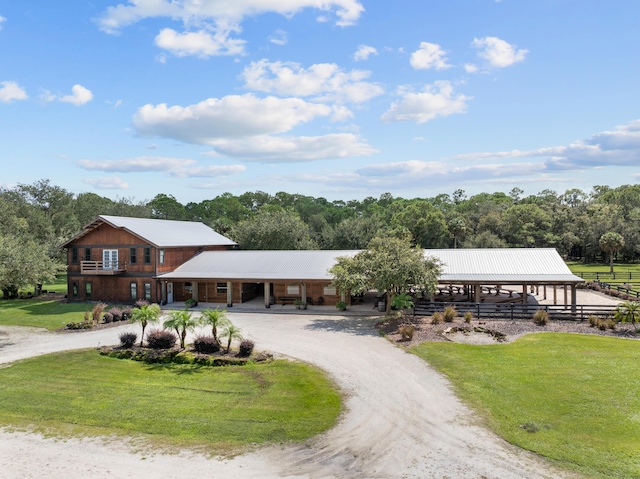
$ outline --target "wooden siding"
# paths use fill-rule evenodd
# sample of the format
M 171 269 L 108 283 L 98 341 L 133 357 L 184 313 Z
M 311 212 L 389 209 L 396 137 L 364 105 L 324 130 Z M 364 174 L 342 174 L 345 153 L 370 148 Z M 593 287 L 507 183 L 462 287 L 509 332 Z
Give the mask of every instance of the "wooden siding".
M 89 276 L 83 275 L 81 276 L 68 276 L 68 288 L 69 294 L 68 299 L 74 301 L 100 301 L 110 303 L 115 303 L 134 304 L 136 300 L 140 300 L 145 299 L 145 291 L 144 287 L 145 283 L 151 284 L 151 295 L 150 302 L 161 302 L 159 286 L 157 281 L 150 277 L 145 278 L 131 277 Z M 132 298 L 131 293 L 131 283 L 136 283 L 137 287 L 137 295 L 136 299 Z M 86 297 L 86 284 L 91 283 L 91 297 Z M 75 282 L 78 286 L 77 290 L 78 296 L 73 295 L 73 285 Z

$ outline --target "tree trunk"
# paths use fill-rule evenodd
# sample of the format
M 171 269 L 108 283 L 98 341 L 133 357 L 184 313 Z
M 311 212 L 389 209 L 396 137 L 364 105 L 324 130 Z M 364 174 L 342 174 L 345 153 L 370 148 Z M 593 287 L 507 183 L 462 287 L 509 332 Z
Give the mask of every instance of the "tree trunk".
M 613 273 L 614 271 L 613 261 L 614 259 L 614 251 L 610 252 L 610 273 Z

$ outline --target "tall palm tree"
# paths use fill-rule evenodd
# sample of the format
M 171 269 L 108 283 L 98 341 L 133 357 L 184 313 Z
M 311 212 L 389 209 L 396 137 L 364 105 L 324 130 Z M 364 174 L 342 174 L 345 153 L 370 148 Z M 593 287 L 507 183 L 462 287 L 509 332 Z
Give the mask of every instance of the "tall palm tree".
M 161 314 L 161 310 L 158 304 L 148 304 L 135 309 L 131 312 L 130 321 L 132 323 L 140 323 L 142 327 L 142 333 L 140 346 L 143 347 L 143 342 L 145 329 L 148 324 L 157 322 Z
M 230 323 L 230 322 L 226 315 L 226 310 L 217 308 L 215 309 L 206 309 L 202 311 L 201 316 L 201 325 L 211 326 L 212 330 L 212 336 L 214 337 L 215 341 L 219 343 L 218 334 L 218 329 L 227 327 Z
M 233 339 L 242 340 L 243 336 L 241 333 L 241 329 L 235 326 L 230 322 L 225 328 L 220 337 L 228 337 L 228 341 L 226 350 L 229 354 L 231 343 Z
M 633 325 L 637 332 L 638 329 L 635 323 L 640 322 L 640 302 L 636 301 L 626 301 L 621 303 L 617 306 L 615 311 L 614 318 L 615 319 L 624 323 L 629 322 Z
M 191 312 L 185 310 L 181 311 L 171 311 L 168 318 L 163 323 L 163 327 L 166 329 L 175 329 L 180 339 L 180 345 L 181 349 L 185 349 L 185 339 L 188 331 L 193 331 L 199 324 L 199 320 L 193 317 Z

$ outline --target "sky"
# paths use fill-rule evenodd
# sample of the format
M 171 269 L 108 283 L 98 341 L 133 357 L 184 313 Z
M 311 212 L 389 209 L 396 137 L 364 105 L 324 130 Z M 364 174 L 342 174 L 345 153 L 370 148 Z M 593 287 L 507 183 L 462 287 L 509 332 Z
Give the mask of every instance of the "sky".
M 470 194 L 521 189 L 527 194 L 579 188 L 589 193 L 594 185 L 618 186 L 640 182 L 640 2 L 631 0 L 173 0 L 0 0 L 0 187 L 10 188 L 44 179 L 75 194 L 91 192 L 114 199 L 150 200 L 159 193 L 172 195 L 183 204 L 211 199 L 227 191 L 237 195 L 250 191 L 298 193 L 335 200 L 360 199 L 388 192 L 397 197 L 431 197 L 461 189 Z

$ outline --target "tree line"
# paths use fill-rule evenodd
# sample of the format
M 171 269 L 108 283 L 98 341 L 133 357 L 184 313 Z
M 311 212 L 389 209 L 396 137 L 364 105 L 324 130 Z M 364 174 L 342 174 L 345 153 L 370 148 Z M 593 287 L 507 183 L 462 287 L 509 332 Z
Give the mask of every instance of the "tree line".
M 568 258 L 592 262 L 607 259 L 600 240 L 605 233 L 616 233 L 624 239 L 623 244 L 614 249 L 620 261 L 637 261 L 640 255 L 640 185 L 626 185 L 615 188 L 596 186 L 588 193 L 576 188 L 560 193 L 547 189 L 526 197 L 521 189 L 515 187 L 508 193 L 499 192 L 470 195 L 459 189 L 450 194 L 419 198 L 395 197 L 389 193 L 357 200 L 335 200 L 283 192 L 271 194 L 262 191 L 248 192 L 238 195 L 224 192 L 211 199 L 183 204 L 170 194 L 162 193 L 147 201 L 136 201 L 131 198 L 112 199 L 92 193 L 74 194 L 45 179 L 0 190 L 0 289 L 12 295 L 14 288 L 45 281 L 65 264 L 60 246 L 100 214 L 203 222 L 222 234 L 237 241 L 241 249 L 364 249 L 373 238 L 382 236 L 409 237 L 414 245 L 424 248 L 552 247 Z

